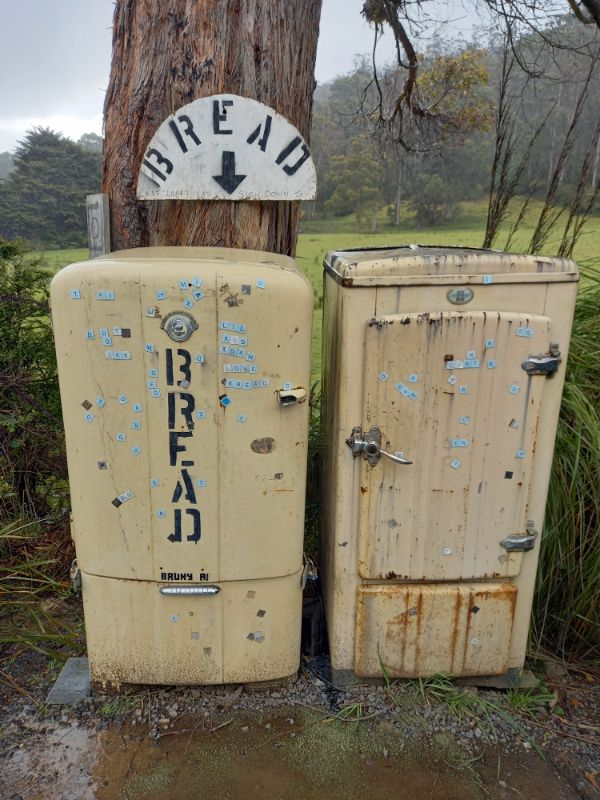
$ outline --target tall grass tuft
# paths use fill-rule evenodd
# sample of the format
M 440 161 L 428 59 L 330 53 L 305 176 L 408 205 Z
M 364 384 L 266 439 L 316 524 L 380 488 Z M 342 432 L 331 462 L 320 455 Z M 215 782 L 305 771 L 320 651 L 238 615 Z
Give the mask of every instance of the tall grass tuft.
M 584 279 L 577 303 L 550 485 L 534 605 L 532 635 L 533 648 L 570 660 L 600 658 L 600 540 L 599 536 L 600 514 L 600 270 L 589 268 L 583 270 Z
M 68 575 L 68 563 L 73 556 L 68 527 L 65 519 L 57 524 L 57 520 L 33 521 L 16 520 L 0 525 L 0 647 L 7 646 L 6 654 L 14 654 L 21 649 L 33 649 L 51 656 L 57 655 L 55 648 L 65 645 L 75 646 L 78 633 L 75 628 L 66 598 L 72 592 Z

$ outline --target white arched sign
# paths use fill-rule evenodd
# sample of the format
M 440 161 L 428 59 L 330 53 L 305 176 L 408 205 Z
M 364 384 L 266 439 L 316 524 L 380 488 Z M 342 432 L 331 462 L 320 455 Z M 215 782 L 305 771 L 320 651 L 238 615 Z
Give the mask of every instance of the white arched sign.
M 294 126 L 271 108 L 255 100 L 235 95 L 223 94 L 198 99 L 180 109 L 162 123 L 152 138 L 142 159 L 137 186 L 137 198 L 144 200 L 202 199 L 221 200 L 301 200 L 314 198 L 316 193 L 316 172 L 307 144 Z

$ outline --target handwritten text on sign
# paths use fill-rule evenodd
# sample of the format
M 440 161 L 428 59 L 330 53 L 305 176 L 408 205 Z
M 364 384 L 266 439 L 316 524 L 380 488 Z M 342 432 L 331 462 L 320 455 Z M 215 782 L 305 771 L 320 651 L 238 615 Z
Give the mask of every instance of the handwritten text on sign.
M 140 168 L 137 191 L 138 199 L 290 200 L 313 199 L 316 193 L 316 172 L 307 144 L 294 126 L 268 106 L 251 99 L 233 95 L 216 95 L 196 100 L 178 110 L 161 124 L 145 151 Z

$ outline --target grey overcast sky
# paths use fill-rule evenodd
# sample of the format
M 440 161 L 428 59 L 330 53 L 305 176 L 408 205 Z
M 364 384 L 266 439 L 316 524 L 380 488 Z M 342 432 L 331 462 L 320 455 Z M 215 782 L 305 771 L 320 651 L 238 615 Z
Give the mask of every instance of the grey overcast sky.
M 13 150 L 28 128 L 35 125 L 48 126 L 76 140 L 84 132 L 102 133 L 102 107 L 110 65 L 113 0 L 3 0 L 2 5 L 2 24 L 0 28 L 0 151 Z M 324 0 L 316 70 L 317 80 L 322 83 L 351 70 L 356 55 L 369 52 L 372 46 L 372 32 L 360 14 L 364 0 Z M 439 18 L 453 20 L 443 27 L 448 35 L 468 34 L 473 23 L 457 0 L 438 0 Z M 384 61 L 391 60 L 393 53 L 392 42 L 384 40 L 381 50 Z

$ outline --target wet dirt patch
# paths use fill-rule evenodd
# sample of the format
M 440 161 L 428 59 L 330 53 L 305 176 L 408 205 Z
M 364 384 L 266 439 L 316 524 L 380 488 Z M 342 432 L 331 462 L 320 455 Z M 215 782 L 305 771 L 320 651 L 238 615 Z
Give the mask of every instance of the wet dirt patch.
M 110 733 L 104 737 L 100 758 L 94 772 L 98 800 L 135 800 L 149 796 L 157 800 L 211 797 L 251 800 L 277 799 L 295 800 L 309 796 L 340 800 L 360 796 L 375 796 L 380 800 L 401 800 L 418 797 L 446 800 L 478 800 L 482 795 L 479 780 L 469 761 L 449 739 L 404 741 L 392 724 L 331 720 L 316 712 L 287 707 L 274 714 L 223 716 L 211 720 L 211 729 L 195 725 L 192 719 L 179 720 L 181 726 L 153 742 L 145 738 L 132 742 Z
M 526 763 L 498 758 L 494 752 L 485 752 L 475 760 L 446 735 L 404 738 L 398 728 L 389 722 L 332 720 L 312 710 L 284 707 L 271 714 L 249 715 L 224 712 L 200 723 L 192 718 L 180 718 L 177 727 L 164 733 L 154 742 L 128 726 L 120 732 L 110 731 L 102 735 L 93 776 L 98 800 L 164 800 L 219 797 L 228 800 L 299 800 L 307 796 L 337 800 L 359 797 L 376 797 L 380 800 L 484 800 L 504 800 L 521 796 L 533 800 L 574 800 L 574 796 L 540 757 L 532 753 Z
M 96 797 L 93 784 L 92 771 L 97 759 L 97 740 L 93 733 L 67 724 L 45 734 L 36 734 L 14 749 L 3 765 L 0 781 L 0 797 L 4 800 L 67 800 L 92 800 Z

